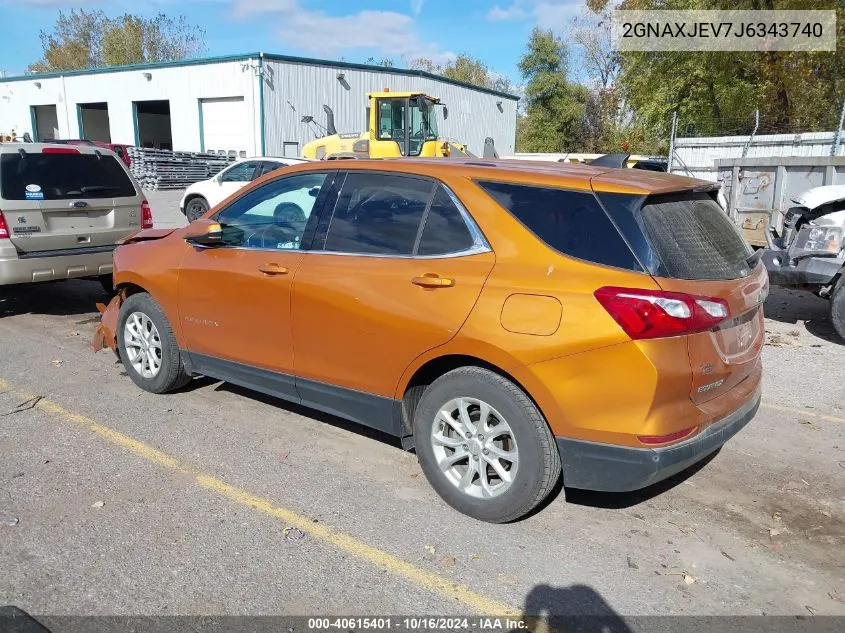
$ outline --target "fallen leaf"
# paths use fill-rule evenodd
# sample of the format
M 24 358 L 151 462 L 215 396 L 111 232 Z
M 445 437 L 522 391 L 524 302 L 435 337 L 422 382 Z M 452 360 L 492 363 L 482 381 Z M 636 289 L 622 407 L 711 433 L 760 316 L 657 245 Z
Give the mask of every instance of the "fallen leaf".
M 435 555 L 436 551 L 436 550 L 435 546 L 431 545 L 426 545 L 425 548 L 428 554 L 431 555 Z
M 441 563 L 445 566 L 449 567 L 454 566 L 455 562 L 456 562 L 454 557 L 450 555 L 446 555 L 448 556 L 444 556 L 441 560 Z
M 806 610 L 812 615 L 815 615 L 816 609 L 808 605 L 805 605 Z
M 415 472 L 413 473 L 411 473 L 410 477 L 413 478 L 417 478 L 419 475 L 419 473 Z
M 721 554 L 726 558 L 731 561 L 735 562 L 736 559 L 731 556 L 724 551 L 721 551 Z
M 783 534 L 786 530 L 782 528 L 778 529 L 774 528 L 769 528 L 769 533 L 770 537 L 774 537 Z
M 800 419 L 798 420 L 799 424 L 800 424 L 808 426 L 812 429 L 817 431 L 821 429 L 821 427 L 813 422 L 809 420 L 804 419 Z
M 697 578 L 688 573 L 684 573 L 683 576 L 684 583 L 687 585 L 691 585 L 697 582 Z
M 772 519 L 778 522 L 782 520 L 782 516 L 780 511 L 779 510 L 775 510 L 772 515 Z
M 842 594 L 835 590 L 828 592 L 828 596 L 833 600 L 843 603 L 845 603 L 845 595 Z
M 72 336 L 78 336 L 81 334 L 77 331 L 71 331 L 69 335 Z
M 97 501 L 90 506 L 93 508 L 100 508 L 104 507 L 105 503 L 104 501 Z
M 293 541 L 301 539 L 305 536 L 304 532 L 295 527 L 286 527 L 283 529 L 283 533 L 286 539 Z
M 477 554 L 473 554 L 471 557 L 471 560 L 480 560 L 481 556 Z
M 59 367 L 63 364 L 63 360 L 59 359 L 55 359 L 51 361 L 54 366 Z
M 634 562 L 632 560 L 630 556 L 628 556 L 627 559 L 627 566 L 632 569 L 639 569 L 638 565 Z

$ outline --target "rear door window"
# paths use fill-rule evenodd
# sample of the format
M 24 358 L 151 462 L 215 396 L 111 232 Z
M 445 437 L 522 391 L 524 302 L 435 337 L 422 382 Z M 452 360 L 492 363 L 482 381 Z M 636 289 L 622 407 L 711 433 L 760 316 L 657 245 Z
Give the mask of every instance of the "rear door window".
M 747 259 L 752 253 L 737 229 L 718 204 L 707 193 L 656 197 L 647 199 L 641 210 L 643 228 L 663 266 L 668 276 L 680 279 L 720 280 L 741 278 L 751 273 Z
M 548 187 L 498 182 L 484 181 L 477 183 L 482 189 L 548 246 L 566 255 L 599 264 L 642 272 L 642 268 L 630 249 L 591 192 L 577 191 Z
M 67 153 L 24 153 L 16 152 L 0 154 L 0 196 L 6 200 L 50 200 L 134 197 L 137 193 L 129 176 L 115 157 L 106 155 Z
M 416 254 L 423 256 L 441 255 L 460 252 L 470 249 L 474 244 L 474 239 L 461 213 L 443 186 L 439 186 L 426 217 Z
M 434 191 L 435 184 L 427 180 L 398 175 L 360 172 L 350 172 L 346 177 L 329 224 L 324 249 L 328 251 L 356 254 L 391 255 L 412 255 L 423 216 Z

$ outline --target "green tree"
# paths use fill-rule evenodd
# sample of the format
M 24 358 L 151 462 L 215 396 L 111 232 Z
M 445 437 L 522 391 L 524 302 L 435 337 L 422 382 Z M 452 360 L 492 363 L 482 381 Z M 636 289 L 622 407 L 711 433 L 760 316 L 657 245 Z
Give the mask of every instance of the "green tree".
M 590 92 L 585 86 L 568 81 L 568 50 L 562 39 L 550 31 L 535 28 L 530 37 L 526 51 L 519 63 L 519 70 L 525 82 L 524 116 L 518 121 L 517 145 L 518 151 L 537 152 L 551 152 L 584 151 L 585 119 Z
M 188 24 L 184 16 L 172 17 L 162 14 L 149 18 L 127 14 L 111 19 L 102 10 L 88 11 L 82 9 L 74 10 L 67 14 L 60 12 L 52 31 L 41 31 L 40 36 L 43 51 L 42 58 L 29 67 L 30 72 L 44 72 L 81 69 L 151 62 L 179 60 L 200 55 L 205 49 L 205 32 L 198 27 Z
M 737 9 L 776 10 L 837 9 L 837 52 L 626 52 L 621 54 L 621 70 L 618 81 L 621 94 L 633 111 L 638 122 L 654 136 L 668 137 L 668 123 L 674 110 L 679 113 L 679 133 L 686 135 L 746 134 L 752 130 L 754 109 L 761 110 L 761 132 L 829 130 L 836 125 L 845 94 L 845 11 L 838 0 L 623 0 L 619 9 Z M 606 1 L 593 0 L 604 8 Z
M 483 62 L 467 54 L 460 54 L 455 59 L 448 62 L 444 65 L 436 63 L 427 58 L 418 58 L 411 61 L 410 67 L 446 77 L 460 82 L 504 92 L 513 92 L 514 88 L 509 79 L 494 72 Z

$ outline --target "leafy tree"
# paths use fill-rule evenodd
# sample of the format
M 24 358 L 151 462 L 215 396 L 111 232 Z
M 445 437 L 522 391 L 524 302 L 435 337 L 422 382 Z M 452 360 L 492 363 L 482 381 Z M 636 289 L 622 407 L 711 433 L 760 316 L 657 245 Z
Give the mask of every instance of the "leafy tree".
M 205 49 L 205 32 L 197 26 L 188 24 L 184 15 L 175 18 L 162 14 L 148 18 L 127 14 L 111 19 L 102 10 L 88 11 L 82 9 L 74 10 L 67 14 L 60 12 L 52 31 L 41 31 L 40 36 L 43 53 L 41 60 L 29 66 L 30 72 L 44 72 L 81 69 L 150 62 L 179 60 L 200 55 Z
M 377 59 L 374 57 L 368 57 L 365 63 L 378 66 L 389 68 L 395 67 L 394 61 L 390 58 L 385 58 Z
M 427 58 L 416 58 L 410 64 L 411 68 L 421 70 L 473 85 L 505 92 L 513 92 L 514 88 L 509 79 L 494 72 L 483 62 L 466 54 L 461 54 L 444 65 L 438 64 Z
M 761 132 L 830 130 L 835 127 L 845 96 L 845 57 L 841 52 L 845 47 L 845 11 L 838 0 L 622 0 L 620 9 L 743 9 L 784 10 L 837 9 L 837 52 L 622 52 L 618 83 L 623 96 L 639 121 L 656 135 L 667 137 L 669 120 L 673 111 L 679 112 L 679 133 L 687 135 L 747 134 L 752 130 L 754 109 L 761 110 Z M 590 0 L 604 8 L 607 0 Z
M 525 81 L 525 113 L 518 123 L 517 144 L 519 151 L 546 152 L 584 151 L 585 129 L 585 117 L 591 92 L 584 86 L 568 80 L 568 49 L 562 40 L 551 31 L 535 28 L 530 37 L 526 52 L 521 59 L 518 67 Z

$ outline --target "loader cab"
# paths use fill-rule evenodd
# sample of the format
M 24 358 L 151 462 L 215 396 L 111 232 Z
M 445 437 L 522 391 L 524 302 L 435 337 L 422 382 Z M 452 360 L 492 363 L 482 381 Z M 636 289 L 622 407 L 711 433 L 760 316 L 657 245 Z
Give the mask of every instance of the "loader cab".
M 444 119 L 447 115 L 446 107 L 437 98 L 417 93 L 393 93 L 386 91 L 379 93 L 370 93 L 367 111 L 368 127 L 370 134 L 370 156 L 376 158 L 410 156 L 440 157 L 448 155 L 448 144 L 438 141 L 438 107 L 442 107 Z

